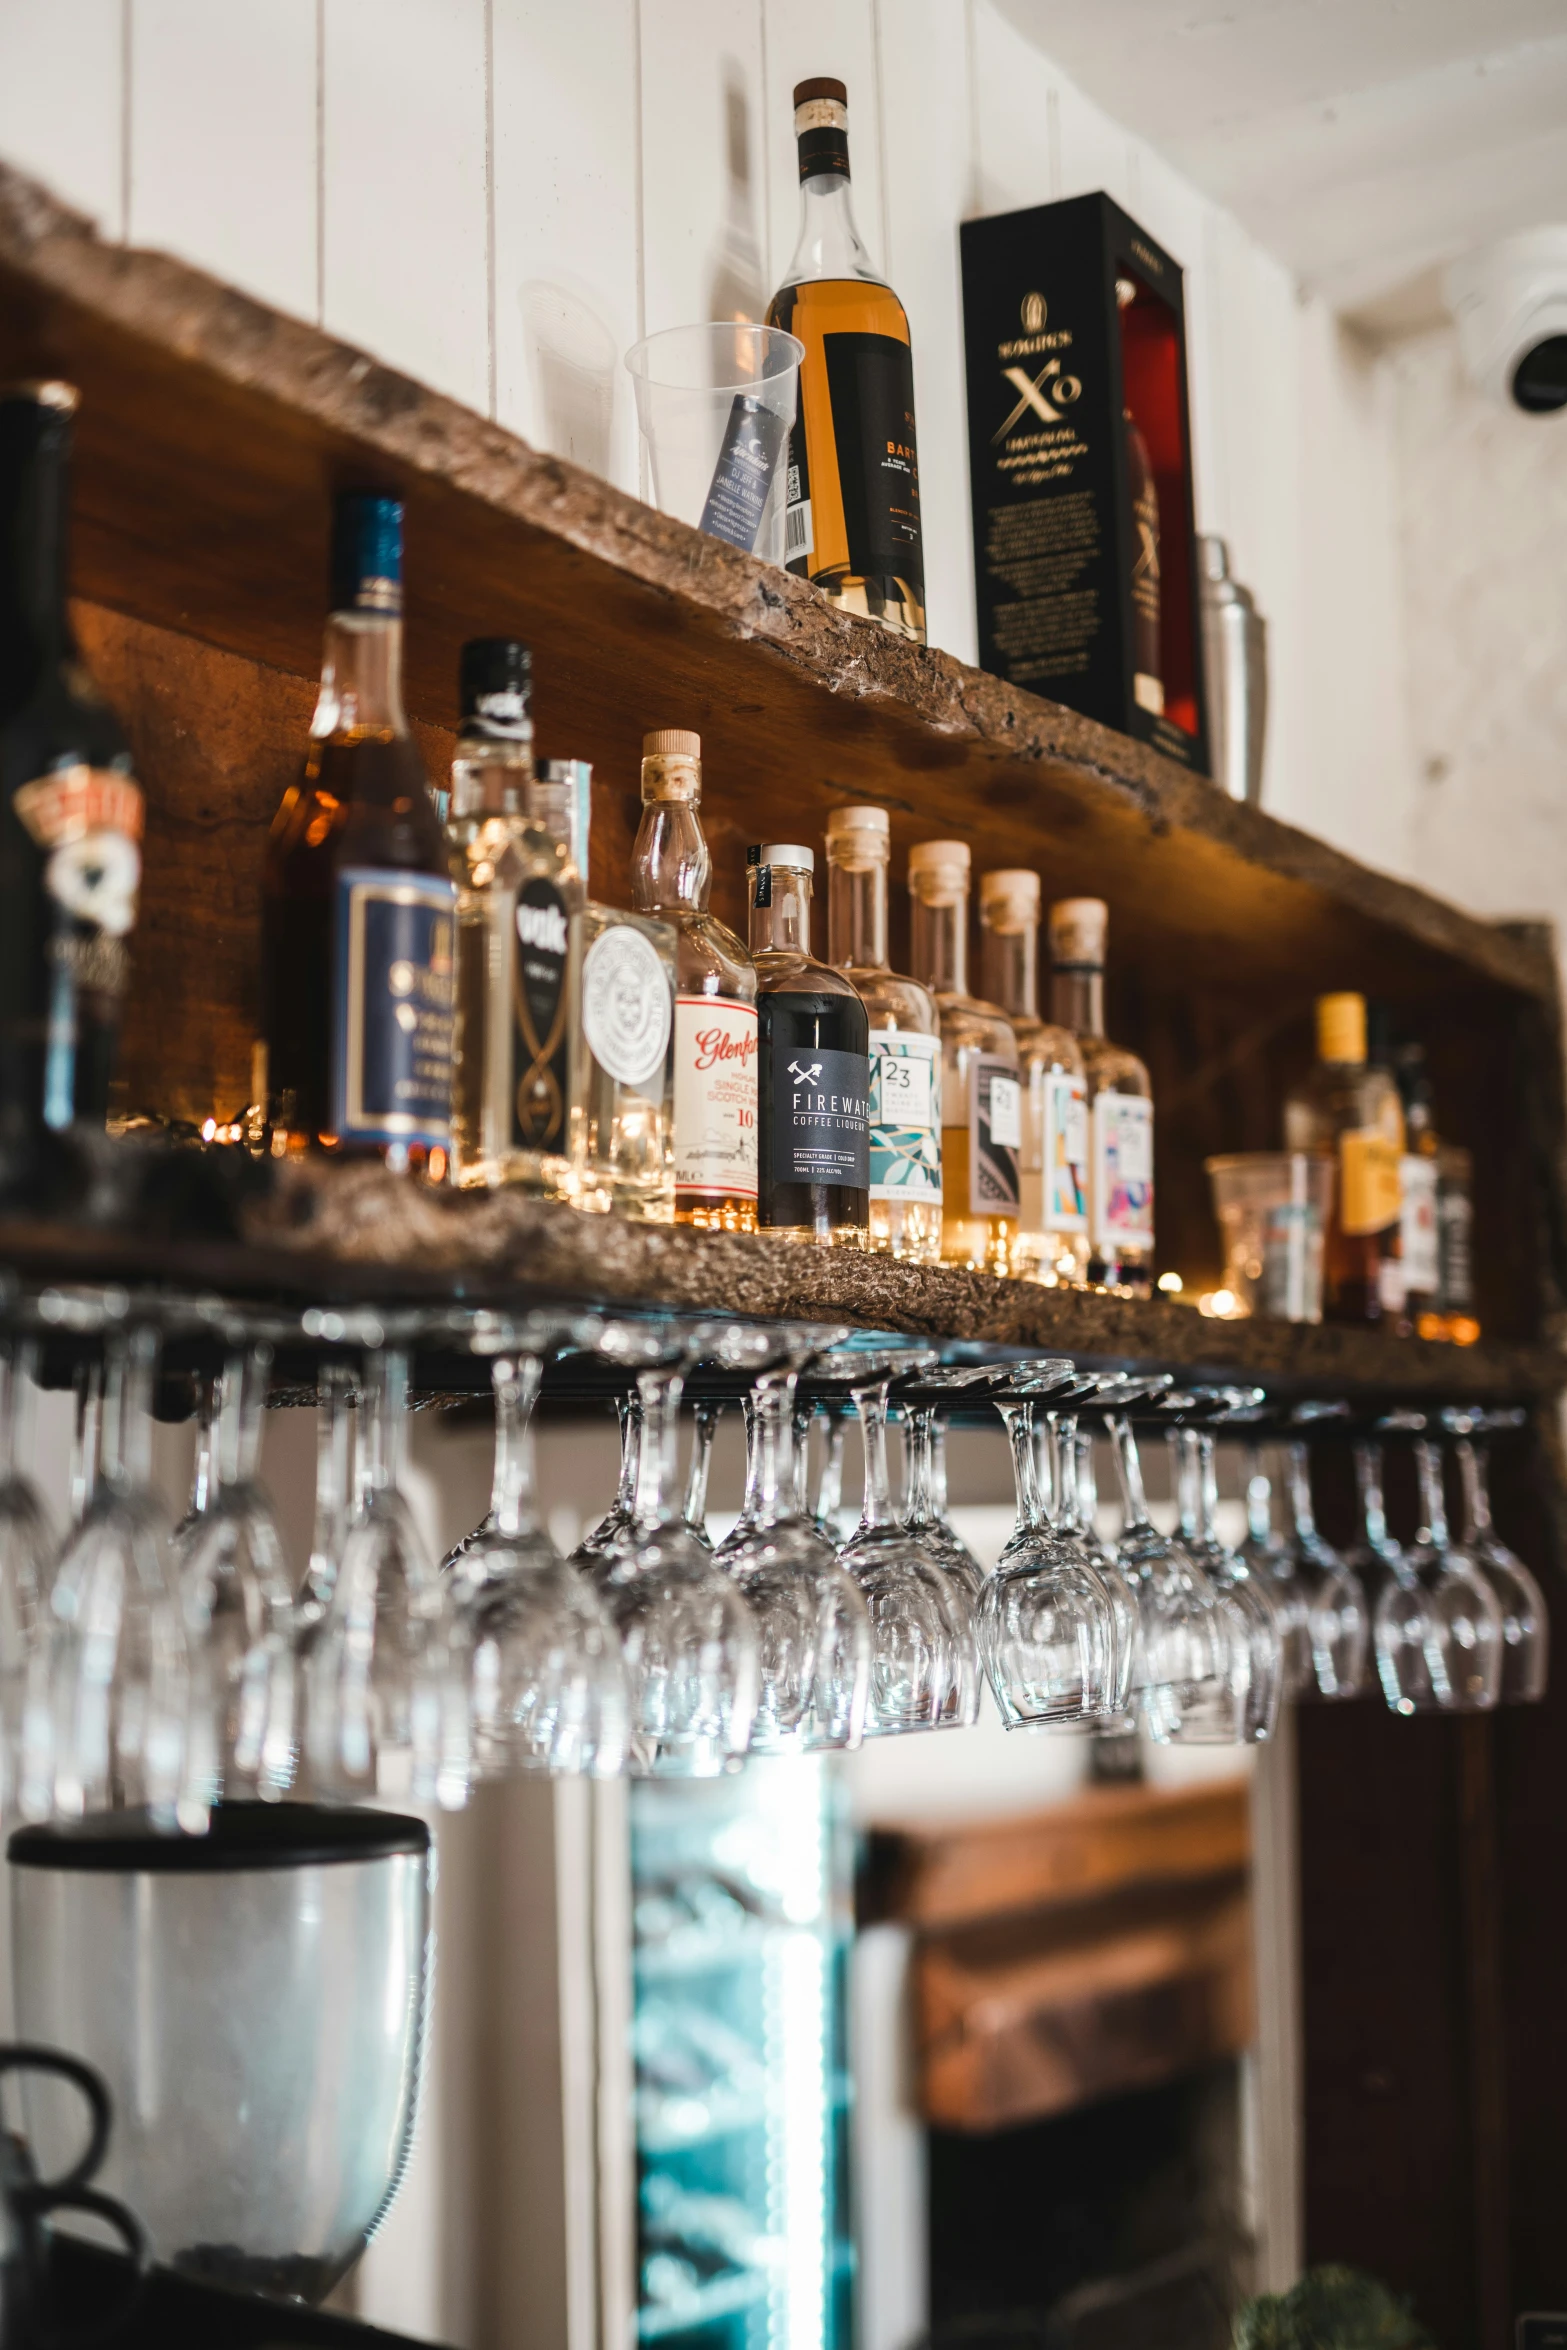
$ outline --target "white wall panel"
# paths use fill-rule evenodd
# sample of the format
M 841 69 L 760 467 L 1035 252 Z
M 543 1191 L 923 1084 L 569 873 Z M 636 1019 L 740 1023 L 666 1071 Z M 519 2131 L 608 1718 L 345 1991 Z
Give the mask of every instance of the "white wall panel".
M 971 111 L 975 166 L 972 211 L 983 216 L 1053 201 L 1061 193 L 1057 136 L 1059 77 L 1047 60 L 997 11 L 993 0 L 967 0 L 972 68 Z
M 1057 119 L 1058 193 L 1063 198 L 1102 190 L 1136 215 L 1142 150 L 1116 123 L 1063 76 L 1058 79 Z
M 769 193 L 770 263 L 767 273 L 770 289 L 780 280 L 796 243 L 800 214 L 797 152 L 793 129 L 792 89 L 800 80 L 829 74 L 843 80 L 848 91 L 850 151 L 855 222 L 876 266 L 885 270 L 888 224 L 883 202 L 881 105 L 876 67 L 876 36 L 871 0 L 764 0 L 765 86 L 766 102 L 764 150 Z
M 483 412 L 490 404 L 486 174 L 485 0 L 324 0 L 324 321 L 328 329 Z
M 260 298 L 313 321 L 318 316 L 317 189 L 318 42 L 316 0 L 131 0 L 129 242 L 177 254 L 234 282 Z
M 765 166 L 769 135 L 780 136 L 780 124 L 767 118 L 763 71 L 762 0 L 640 0 L 645 317 L 648 332 L 713 318 L 762 318 L 775 285 L 768 264 L 768 189 Z
M 124 235 L 124 35 L 126 0 L 0 0 L 0 157 L 40 180 L 63 200 L 87 212 L 107 236 Z
M 970 114 L 967 102 L 968 55 L 962 13 L 947 0 L 877 0 L 885 141 L 883 163 L 891 237 L 883 264 L 909 315 L 914 367 L 929 642 L 972 662 L 976 651 L 958 231 L 971 186 Z
M 624 353 L 641 333 L 637 0 L 589 0 L 567 9 L 550 0 L 493 0 L 494 206 L 497 414 L 536 445 L 589 467 L 629 491 L 638 488 L 637 435 Z

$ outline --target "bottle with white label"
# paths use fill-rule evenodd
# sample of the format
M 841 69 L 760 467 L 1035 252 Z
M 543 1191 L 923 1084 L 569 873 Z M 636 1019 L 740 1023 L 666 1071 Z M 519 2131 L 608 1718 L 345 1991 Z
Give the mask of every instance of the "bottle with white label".
M 1107 905 L 1097 899 L 1071 899 L 1053 903 L 1049 916 L 1052 969 L 1051 1017 L 1076 1035 L 1083 1058 L 1089 1122 L 1089 1282 L 1118 1294 L 1144 1296 L 1151 1293 L 1154 1251 L 1153 1108 L 1148 1070 L 1138 1057 L 1105 1038 L 1103 984 L 1107 926 Z
M 1022 1103 L 1017 1044 L 1012 1025 L 998 1007 L 972 997 L 967 988 L 967 946 L 970 851 L 961 841 L 926 841 L 910 850 L 911 958 L 917 978 L 934 994 L 942 1040 L 943 1260 L 1002 1275 L 1010 1273 L 1019 1229 L 1019 1163 L 1022 1145 Z
M 937 1262 L 941 1252 L 942 1192 L 940 1026 L 934 999 L 924 987 L 891 971 L 887 957 L 887 875 L 890 852 L 888 816 L 880 807 L 835 809 L 828 820 L 829 958 L 849 976 L 865 1004 L 869 1022 L 870 1097 L 870 1248 L 913 1262 Z
M 1017 1039 L 1022 1090 L 1022 1141 L 1019 1164 L 1020 1232 L 1013 1251 L 1016 1274 L 1046 1286 L 1084 1287 L 1089 1260 L 1087 1087 L 1083 1055 L 1072 1030 L 1039 1018 L 1037 964 L 1041 887 L 1037 872 L 1006 868 L 981 875 L 982 982 L 988 996 L 1007 1013 Z
M 1401 1242 L 1404 1119 L 1397 1086 L 1389 1070 L 1368 1059 L 1366 1004 L 1361 994 L 1344 992 L 1316 999 L 1317 1063 L 1286 1099 L 1284 1117 L 1286 1149 L 1328 1153 L 1336 1159 L 1336 1179 L 1324 1246 L 1324 1319 L 1341 1322 L 1396 1324 L 1403 1312 L 1404 1290 Z
M 692 731 L 660 730 L 644 736 L 641 775 L 642 817 L 633 852 L 633 899 L 638 912 L 663 917 L 676 931 L 676 992 L 674 1022 L 674 1221 L 705 1229 L 755 1231 L 758 1181 L 756 968 L 740 939 L 708 911 L 712 859 L 700 823 L 701 741 Z
M 1405 1149 L 1400 1164 L 1400 1250 L 1403 1320 L 1408 1329 L 1428 1338 L 1446 1335 L 1441 1315 L 1441 1260 L 1439 1210 L 1440 1143 L 1435 1127 L 1431 1084 L 1423 1045 L 1412 1041 L 1399 1047 L 1393 1061 L 1404 1115 Z
M 572 1196 L 576 1205 L 591 1212 L 617 1211 L 638 1220 L 671 1222 L 674 1214 L 674 1020 L 676 932 L 669 923 L 598 903 L 587 893 L 592 771 L 587 761 L 545 761 L 527 795 L 530 816 L 565 844 L 584 887 L 584 901 L 572 920 L 578 1016 L 571 1082 Z
M 868 1026 L 866 1008 L 851 980 L 811 954 L 810 921 L 814 853 L 803 845 L 778 843 L 748 849 L 750 897 L 749 942 L 757 969 L 759 1026 L 759 1228 L 780 1238 L 864 1250 L 868 1238 L 870 1156 Z

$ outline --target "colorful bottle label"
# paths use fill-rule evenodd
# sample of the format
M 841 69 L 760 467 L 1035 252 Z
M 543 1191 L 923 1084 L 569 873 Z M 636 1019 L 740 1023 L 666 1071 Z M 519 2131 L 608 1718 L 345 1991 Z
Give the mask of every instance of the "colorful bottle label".
M 524 884 L 518 895 L 515 914 L 514 1013 L 517 1036 L 513 1099 L 514 1142 L 527 1150 L 565 1152 L 568 1142 L 569 1034 L 569 912 L 563 895 L 552 881 L 540 875 Z
M 870 1198 L 886 1202 L 940 1204 L 942 1197 L 941 1152 L 941 1070 L 939 1038 L 901 1031 L 872 1033 L 870 1044 Z
M 133 779 L 123 773 L 76 764 L 24 784 L 12 795 L 12 809 L 35 845 L 46 853 L 42 884 L 55 909 L 57 928 L 51 954 L 55 971 L 67 973 L 76 986 L 110 996 L 122 994 L 129 971 L 124 941 L 136 922 L 145 810 L 143 794 Z
M 668 971 L 650 937 L 631 923 L 616 921 L 602 931 L 587 950 L 582 967 L 582 1024 L 585 1041 L 602 1068 L 615 1080 L 636 1090 L 647 1090 L 663 1070 L 672 1027 L 672 993 Z
M 870 1072 L 867 1055 L 847 1051 L 802 1047 L 776 1062 L 773 1070 L 774 1182 L 778 1184 L 824 1184 L 868 1190 L 870 1158 L 869 1103 Z
M 674 1160 L 676 1195 L 755 1200 L 758 1190 L 757 1109 L 758 1085 L 758 1013 L 755 1004 L 710 996 L 678 996 L 675 1008 Z
M 334 927 L 334 988 L 331 1083 L 333 1128 L 342 1142 L 444 1146 L 449 1138 L 454 1022 L 454 889 L 440 876 L 344 866 L 337 875 Z
M 1089 1143 L 1086 1086 L 1082 1076 L 1071 1072 L 1046 1072 L 1043 1083 L 1040 1229 L 1057 1232 L 1085 1232 L 1088 1227 L 1087 1189 L 1089 1166 Z
M 907 342 L 875 332 L 836 332 L 823 336 L 823 350 L 851 573 L 869 576 L 896 576 L 923 593 L 923 567 L 911 349 Z
M 975 1215 L 1017 1216 L 1020 1206 L 1019 1167 L 1022 1139 L 1022 1089 L 1016 1068 L 998 1057 L 980 1054 L 971 1064 L 969 1079 L 970 1093 L 970 1212 Z
M 1401 1242 L 1400 1251 L 1406 1294 L 1435 1298 L 1440 1286 L 1440 1253 L 1438 1207 L 1438 1166 L 1434 1157 L 1408 1153 L 1400 1163 L 1401 1200 L 1400 1221 Z
M 1346 1129 L 1339 1137 L 1339 1222 L 1345 1235 L 1355 1237 L 1382 1231 L 1399 1222 L 1401 1210 L 1401 1151 L 1397 1142 L 1379 1129 Z
M 1152 1249 L 1154 1242 L 1153 1163 L 1153 1109 L 1147 1098 L 1106 1091 L 1095 1097 L 1092 1114 L 1093 1156 L 1094 1245 L 1117 1253 L 1131 1248 Z

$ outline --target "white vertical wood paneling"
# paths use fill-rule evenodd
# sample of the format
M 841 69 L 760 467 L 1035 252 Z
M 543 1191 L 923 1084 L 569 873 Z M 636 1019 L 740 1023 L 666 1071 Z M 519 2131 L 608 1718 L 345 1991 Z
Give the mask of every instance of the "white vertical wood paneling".
M 221 275 L 268 302 L 312 320 L 317 316 L 317 10 L 311 0 L 131 0 L 129 242 L 168 251 Z
M 44 183 L 60 198 L 88 213 L 107 236 L 124 234 L 124 23 L 127 0 L 0 0 L 0 156 Z
M 1056 145 L 1059 77 L 1051 65 L 996 8 L 993 0 L 971 0 L 974 141 L 976 146 L 973 211 L 982 216 L 1050 202 L 1061 193 Z
M 641 331 L 637 0 L 600 0 L 566 9 L 549 0 L 493 0 L 494 200 L 497 403 L 500 420 L 538 446 L 583 464 L 634 492 L 639 479 L 634 411 L 622 357 Z
M 914 364 L 929 642 L 973 661 L 976 649 L 958 233 L 969 190 L 971 169 L 966 46 L 962 14 L 947 0 L 877 0 L 885 143 L 883 161 L 891 239 L 883 264 L 909 315 Z
M 771 253 L 767 276 L 770 290 L 780 281 L 796 243 L 800 213 L 797 155 L 793 129 L 792 90 L 800 80 L 828 74 L 842 79 L 847 87 L 854 213 L 859 232 L 878 268 L 886 269 L 886 222 L 883 206 L 881 115 L 876 69 L 876 44 L 871 0 L 764 0 L 766 103 L 764 152 L 768 172 Z
M 645 317 L 648 332 L 714 318 L 763 317 L 774 286 L 767 258 L 768 193 L 764 165 L 769 129 L 763 83 L 762 0 L 640 0 Z
M 485 0 L 324 0 L 324 320 L 328 329 L 479 410 L 489 406 Z
M 1064 76 L 1058 77 L 1058 195 L 1063 198 L 1102 190 L 1136 215 L 1142 148 Z

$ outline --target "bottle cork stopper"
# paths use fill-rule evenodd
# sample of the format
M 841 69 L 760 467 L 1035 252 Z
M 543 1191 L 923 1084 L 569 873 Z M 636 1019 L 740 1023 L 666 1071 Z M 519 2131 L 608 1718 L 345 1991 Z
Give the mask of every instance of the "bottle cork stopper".
M 647 732 L 643 738 L 642 757 L 665 756 L 677 756 L 701 759 L 701 738 L 699 733 L 676 729 L 664 729 Z
M 915 843 L 909 851 L 908 880 L 910 891 L 925 904 L 950 903 L 967 897 L 971 857 L 967 844 L 961 841 L 938 840 Z
M 842 866 L 866 866 L 886 863 L 890 855 L 890 824 L 886 810 L 871 806 L 835 808 L 829 815 L 827 826 L 827 849 L 829 862 Z
M 981 919 L 991 927 L 1015 930 L 1038 925 L 1041 892 L 1040 876 L 1029 869 L 994 869 L 980 876 Z
M 1363 1064 L 1366 1058 L 1366 1002 L 1360 993 L 1346 992 L 1320 996 L 1316 1002 L 1317 1056 L 1324 1062 Z
M 831 77 L 817 77 L 802 81 L 794 87 L 792 103 L 797 108 L 814 100 L 831 101 L 847 106 L 847 91 L 844 81 Z
M 1078 965 L 1101 969 L 1105 958 L 1108 911 L 1105 901 L 1094 898 L 1075 898 L 1054 902 L 1049 911 L 1049 929 L 1052 960 L 1058 966 Z

